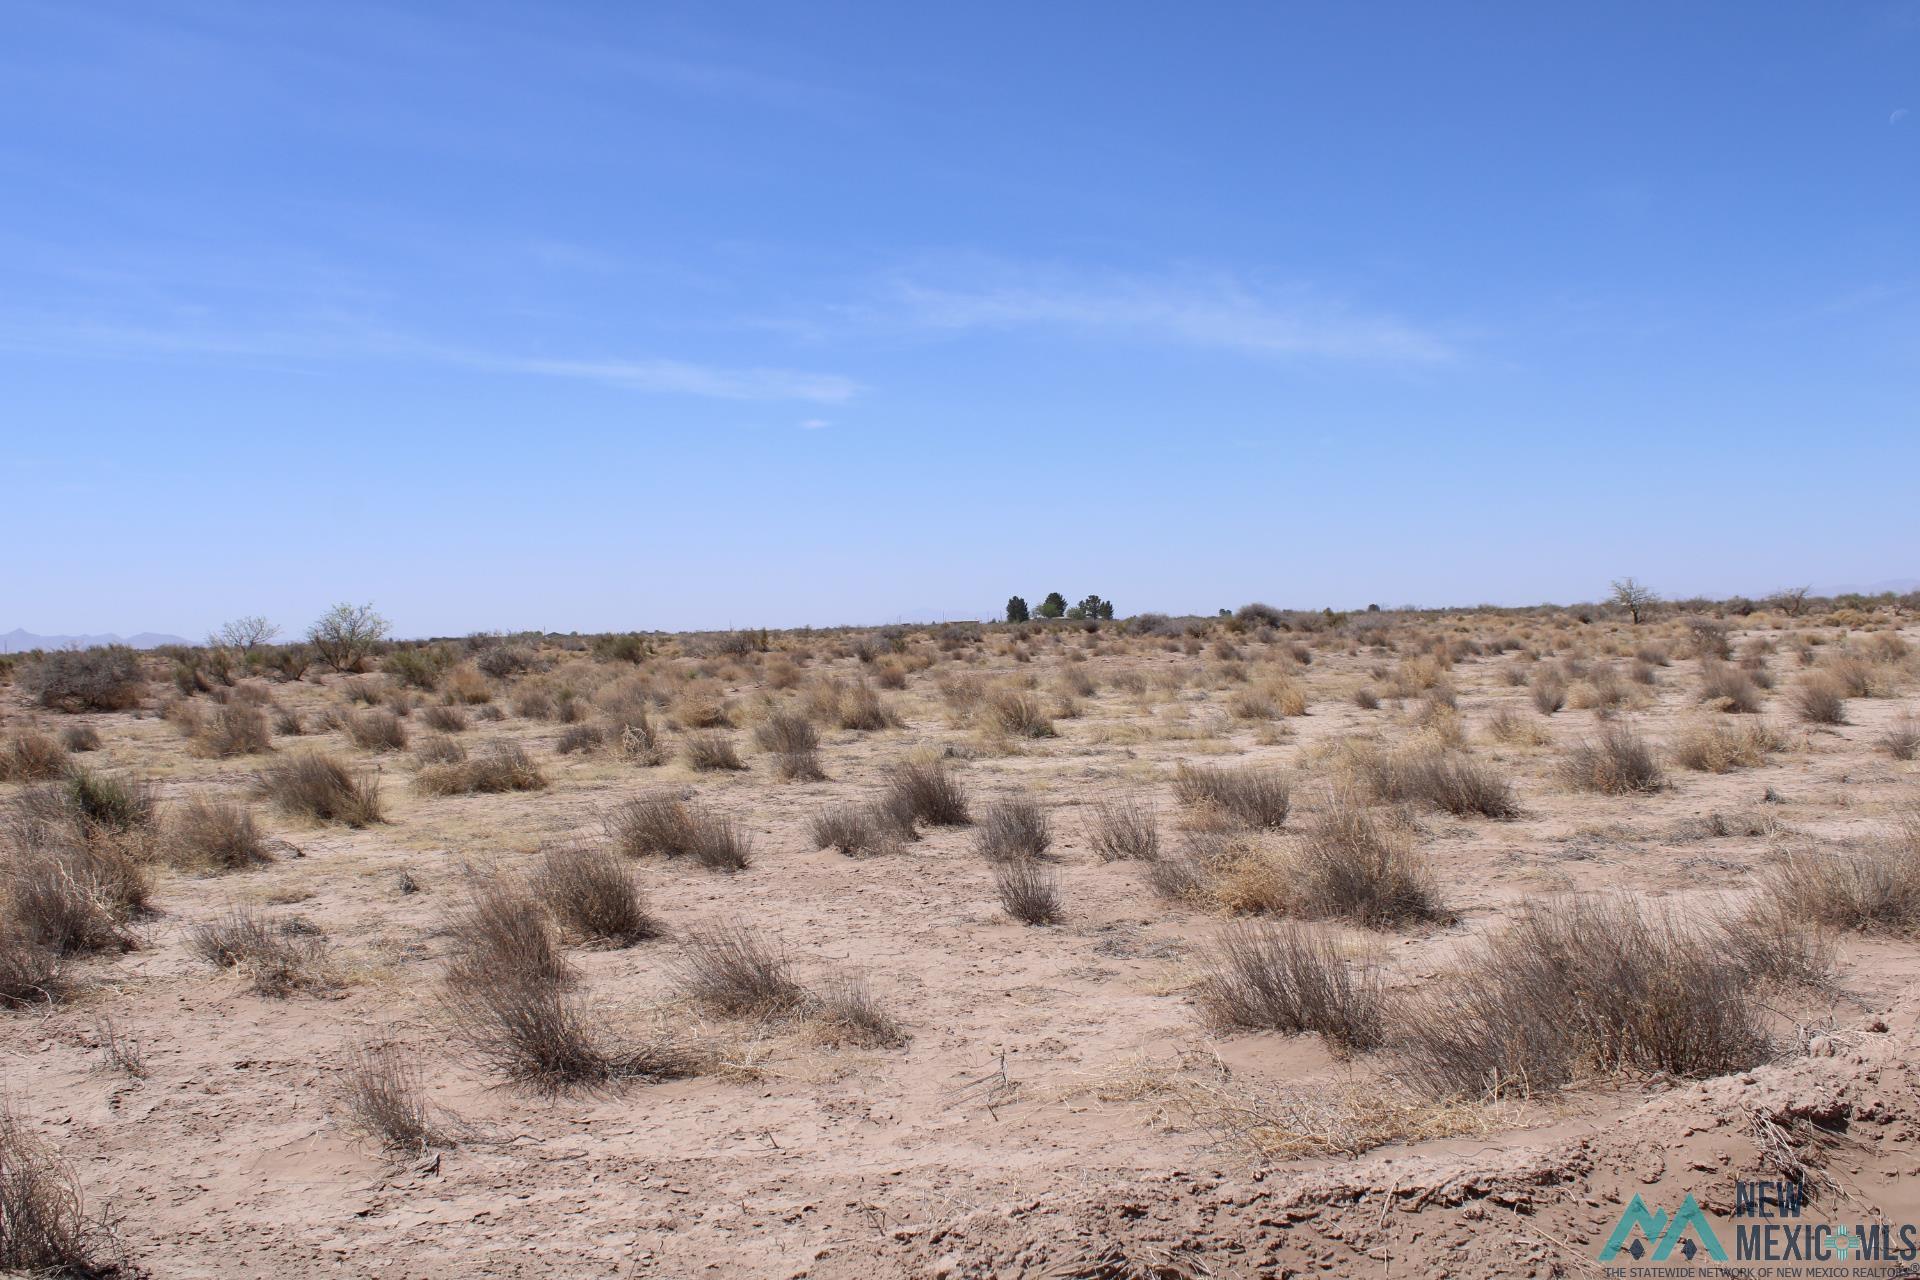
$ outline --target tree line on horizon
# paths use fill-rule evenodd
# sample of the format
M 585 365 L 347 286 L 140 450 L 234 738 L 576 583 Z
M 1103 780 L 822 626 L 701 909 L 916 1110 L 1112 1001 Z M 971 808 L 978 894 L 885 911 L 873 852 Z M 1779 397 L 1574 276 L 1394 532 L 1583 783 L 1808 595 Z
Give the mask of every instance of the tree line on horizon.
M 1037 608 L 1031 611 L 1026 600 L 1018 595 L 1011 596 L 1006 607 L 1005 620 L 1010 623 L 1024 623 L 1035 617 L 1046 619 L 1067 618 L 1077 620 L 1083 619 L 1112 620 L 1115 615 L 1113 602 L 1103 599 L 1096 594 L 1090 594 L 1070 607 L 1061 593 L 1055 591 L 1048 594 Z

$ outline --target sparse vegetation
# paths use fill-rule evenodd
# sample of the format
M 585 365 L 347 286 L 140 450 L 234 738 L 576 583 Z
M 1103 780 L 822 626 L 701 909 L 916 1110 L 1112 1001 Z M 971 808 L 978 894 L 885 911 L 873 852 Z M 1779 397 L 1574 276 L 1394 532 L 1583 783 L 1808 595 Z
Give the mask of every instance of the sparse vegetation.
M 372 771 L 354 771 L 333 757 L 311 751 L 269 766 L 258 775 L 256 786 L 259 793 L 283 813 L 322 822 L 331 822 L 361 828 L 382 821 L 383 814 L 377 777 Z

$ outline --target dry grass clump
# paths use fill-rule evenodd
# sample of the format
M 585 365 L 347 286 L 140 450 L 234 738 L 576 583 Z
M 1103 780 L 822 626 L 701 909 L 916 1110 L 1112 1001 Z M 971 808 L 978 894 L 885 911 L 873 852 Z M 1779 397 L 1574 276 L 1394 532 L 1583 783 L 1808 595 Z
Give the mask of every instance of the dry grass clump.
M 1047 865 L 1032 857 L 1013 857 L 996 862 L 993 867 L 994 886 L 1001 903 L 1011 917 L 1026 925 L 1037 926 L 1056 923 L 1062 915 L 1062 903 L 1056 876 Z
M 193 749 L 199 754 L 219 758 L 251 754 L 263 754 L 272 750 L 270 721 L 265 710 L 260 707 L 235 701 L 214 707 L 211 714 L 199 720 L 193 735 Z
M 324 939 L 306 927 L 290 922 L 274 922 L 244 908 L 234 908 L 221 918 L 196 926 L 189 938 L 189 948 L 195 955 L 216 967 L 239 971 L 249 978 L 253 991 L 266 997 L 285 997 L 299 991 L 322 992 L 338 985 L 331 968 L 329 950 Z
M 689 734 L 684 743 L 684 750 L 689 766 L 700 772 L 745 770 L 747 766 L 740 760 L 731 737 L 723 732 L 714 731 Z
M 831 719 L 840 729 L 866 732 L 877 731 L 900 726 L 901 720 L 886 704 L 878 692 L 863 680 L 852 684 L 837 682 L 822 687 L 831 707 Z
M 993 802 L 974 832 L 974 851 L 990 862 L 1038 858 L 1046 852 L 1052 841 L 1051 823 L 1045 809 L 1030 795 L 1019 795 Z
M 1913 761 L 1920 752 L 1920 722 L 1909 712 L 1880 738 L 1879 745 L 1892 758 L 1899 761 Z
M 1663 789 L 1666 785 L 1665 776 L 1650 746 L 1623 724 L 1605 728 L 1597 742 L 1583 740 L 1570 749 L 1560 766 L 1560 774 L 1565 781 L 1578 789 L 1613 795 L 1648 793 Z
M 407 744 L 407 730 L 400 717 L 391 710 L 384 708 L 369 708 L 354 713 L 346 719 L 344 728 L 348 738 L 356 746 L 366 750 L 381 752 L 404 750 Z
M 504 741 L 495 743 L 483 751 L 460 761 L 424 766 L 415 776 L 414 789 L 424 795 L 491 794 L 545 789 L 549 784 L 547 777 L 517 742 Z
M 1543 715 L 1552 715 L 1565 708 L 1567 701 L 1567 686 L 1565 680 L 1555 673 L 1543 669 L 1535 674 L 1530 684 L 1530 697 L 1536 709 Z
M 462 762 L 468 758 L 468 750 L 457 740 L 445 734 L 432 734 L 417 740 L 413 750 L 416 761 L 421 765 L 440 765 Z
M 1845 712 L 1845 688 L 1830 673 L 1816 672 L 1801 679 L 1792 689 L 1789 699 L 1799 719 L 1807 724 L 1834 726 L 1847 724 Z
M 1538 723 L 1504 708 L 1491 715 L 1486 724 L 1487 733 L 1496 741 L 1510 746 L 1545 746 L 1553 741 L 1551 733 Z
M 1130 796 L 1102 802 L 1094 807 L 1089 823 L 1089 843 L 1103 863 L 1129 859 L 1152 862 L 1160 856 L 1160 845 L 1157 811 L 1151 804 Z
M 456 1145 L 451 1127 L 440 1122 L 436 1108 L 428 1101 L 418 1066 L 399 1045 L 389 1041 L 359 1044 L 350 1051 L 338 1095 L 352 1125 L 391 1150 L 413 1152 Z
M 982 709 L 988 728 L 1014 737 L 1041 738 L 1057 736 L 1057 730 L 1036 696 L 1028 690 L 1001 688 L 991 691 L 985 698 Z
M 1740 714 L 1753 714 L 1761 711 L 1762 697 L 1760 689 L 1749 673 L 1741 668 L 1722 661 L 1708 661 L 1703 666 L 1700 698 L 1702 702 L 1724 712 Z
M 1790 853 L 1764 878 L 1761 895 L 1790 917 L 1811 922 L 1826 928 L 1911 935 L 1920 930 L 1920 819 L 1909 817 L 1897 833 L 1855 847 L 1821 851 L 1805 850 Z
M 112 1241 L 110 1226 L 87 1211 L 75 1169 L 51 1147 L 32 1136 L 8 1099 L 0 1097 L 0 1271 L 10 1275 L 94 1277 L 121 1273 L 121 1269 L 102 1258 Z
M 1291 914 L 1320 919 L 1341 918 L 1367 927 L 1386 928 L 1451 920 L 1425 861 L 1415 853 L 1411 832 L 1404 825 L 1387 820 L 1343 792 L 1332 793 L 1326 806 L 1312 816 L 1286 866 L 1284 909 Z
M 363 827 L 383 821 L 376 773 L 351 770 L 335 758 L 316 752 L 305 753 L 267 767 L 257 775 L 256 790 L 284 814 L 325 822 L 334 822 L 353 827 Z
M 899 816 L 882 805 L 839 804 L 821 811 L 811 819 L 809 829 L 816 849 L 835 848 L 844 855 L 856 857 L 898 853 L 905 841 L 915 838 L 911 817 L 907 815 L 903 831 Z
M 1188 765 L 1182 762 L 1178 767 L 1175 782 L 1175 793 L 1180 802 L 1250 828 L 1278 828 L 1284 825 L 1291 806 L 1291 783 L 1283 774 L 1268 770 Z
M 1395 1043 L 1408 1079 L 1439 1097 L 1467 1097 L 1551 1092 L 1584 1078 L 1625 1073 L 1702 1077 L 1744 1070 L 1765 1061 L 1774 1053 L 1759 996 L 1790 966 L 1742 940 L 1742 922 L 1687 920 L 1658 904 L 1610 896 L 1547 901 L 1469 951 L 1456 977 L 1415 1002 L 1399 1025 Z
M 697 808 L 672 792 L 659 792 L 630 799 L 609 812 L 602 821 L 617 850 L 628 858 L 655 855 L 669 858 L 686 857 L 709 869 L 732 872 L 746 869 L 752 860 L 751 838 L 743 828 L 726 816 Z
M 812 997 L 794 978 L 791 958 L 779 942 L 756 928 L 739 922 L 729 922 L 690 930 L 669 969 L 675 992 L 704 1011 L 725 1016 L 770 1018 L 787 1014 L 805 1007 Z
M 774 711 L 755 728 L 754 737 L 757 746 L 774 755 L 777 776 L 789 781 L 817 781 L 826 778 L 818 760 L 819 734 L 812 722 L 804 716 L 792 712 Z
M 1289 1034 L 1318 1033 L 1337 1056 L 1377 1049 L 1386 1040 L 1387 1004 L 1377 965 L 1370 961 L 1349 965 L 1333 936 L 1323 930 L 1291 923 L 1258 922 L 1228 928 L 1213 946 L 1208 968 L 1195 993 L 1208 1019 L 1217 1027 L 1277 1031 Z
M 574 724 L 563 730 L 556 741 L 555 751 L 562 755 L 588 752 L 603 746 L 605 734 L 600 727 L 590 724 Z
M 117 774 L 94 772 L 74 765 L 59 781 L 26 788 L 16 795 L 7 817 L 15 842 L 22 845 L 49 838 L 98 839 L 129 836 L 151 826 L 157 812 L 157 797 L 151 784 Z
M 462 732 L 469 728 L 470 723 L 466 714 L 457 705 L 435 705 L 427 708 L 422 712 L 421 719 L 427 727 L 437 732 L 449 734 Z
M 60 735 L 60 743 L 64 750 L 73 754 L 81 754 L 101 750 L 104 744 L 102 737 L 98 730 L 90 724 L 70 724 L 62 728 Z
M 52 1003 L 66 995 L 59 954 L 19 932 L 9 920 L 0 924 L 0 1010 Z
M 23 949 L 11 962 L 29 974 L 41 965 L 29 953 L 37 948 L 58 955 L 131 950 L 137 942 L 129 926 L 150 910 L 152 882 L 148 871 L 115 841 L 56 837 L 22 845 L 5 868 L 0 933 Z
M 819 1040 L 829 1045 L 851 1045 L 863 1048 L 892 1048 L 905 1044 L 910 1038 L 906 1028 L 884 1006 L 874 994 L 864 977 L 857 975 L 838 975 L 816 994 L 811 1016 Z
M 889 812 L 905 815 L 908 820 L 931 826 L 969 826 L 972 820 L 964 789 L 941 759 L 904 760 L 888 769 L 887 794 L 884 802 Z
M 1691 725 L 1671 744 L 1669 750 L 1674 762 L 1684 768 L 1700 772 L 1721 773 L 1763 765 L 1770 754 L 1785 749 L 1786 743 L 1780 733 L 1764 723 L 1755 721 L 1733 728 L 1710 723 Z
M 464 901 L 445 926 L 453 944 L 448 971 L 453 982 L 482 983 L 492 980 L 519 982 L 528 980 L 568 987 L 578 979 L 574 970 L 560 952 L 549 912 L 530 884 L 515 876 L 492 874 L 472 877 Z
M 563 929 L 576 938 L 600 944 L 624 947 L 660 934 L 660 923 L 652 916 L 625 860 L 609 849 L 587 846 L 562 846 L 547 850 L 532 878 L 533 891 Z
M 1356 753 L 1355 763 L 1358 773 L 1376 799 L 1394 802 L 1422 802 L 1458 816 L 1476 815 L 1509 820 L 1522 813 L 1509 784 L 1488 767 L 1460 753 L 1426 745 L 1392 753 Z
M 11 733 L 4 745 L 0 745 L 0 781 L 15 782 L 41 781 L 60 777 L 67 771 L 69 764 L 67 753 L 56 739 L 46 733 L 30 728 Z
M 242 803 L 193 796 L 173 807 L 165 825 L 165 848 L 170 860 L 179 865 L 203 868 L 217 873 L 242 870 L 272 862 L 268 839 L 260 830 L 250 809 Z

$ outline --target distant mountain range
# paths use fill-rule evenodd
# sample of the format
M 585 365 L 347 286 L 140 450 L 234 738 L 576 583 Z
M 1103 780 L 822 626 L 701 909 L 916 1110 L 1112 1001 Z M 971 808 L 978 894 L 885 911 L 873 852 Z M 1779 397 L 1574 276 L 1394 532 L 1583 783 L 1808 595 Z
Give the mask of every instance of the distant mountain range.
M 138 649 L 149 649 L 172 644 L 185 645 L 191 642 L 177 635 L 145 632 L 125 637 L 113 634 L 87 635 L 41 635 L 17 628 L 9 632 L 0 633 L 0 653 L 17 653 L 36 649 L 51 650 L 79 649 L 122 644 Z

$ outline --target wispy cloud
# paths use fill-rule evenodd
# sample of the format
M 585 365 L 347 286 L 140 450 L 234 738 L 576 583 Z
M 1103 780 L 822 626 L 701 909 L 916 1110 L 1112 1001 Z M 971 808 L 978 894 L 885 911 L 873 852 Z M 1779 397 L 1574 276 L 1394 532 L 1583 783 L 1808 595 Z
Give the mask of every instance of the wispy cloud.
M 496 358 L 482 362 L 508 370 L 598 382 L 633 390 L 738 400 L 793 400 L 822 403 L 843 403 L 859 393 L 861 384 L 843 376 L 775 368 L 730 368 L 666 359 L 628 360 L 520 359 L 500 360 Z
M 985 283 L 945 284 L 914 276 L 899 277 L 892 284 L 889 322 L 904 322 L 935 331 L 1013 330 L 1048 331 L 1237 351 L 1258 355 L 1426 363 L 1452 359 L 1455 345 L 1437 331 L 1393 317 L 1334 301 L 1310 290 L 1263 291 L 1225 274 L 1157 277 L 1113 274 L 1092 275 L 1000 269 Z

